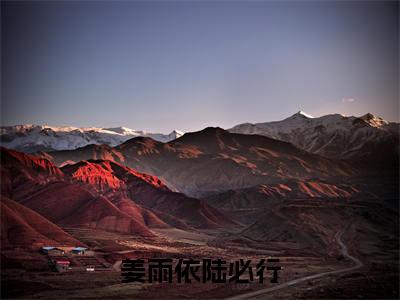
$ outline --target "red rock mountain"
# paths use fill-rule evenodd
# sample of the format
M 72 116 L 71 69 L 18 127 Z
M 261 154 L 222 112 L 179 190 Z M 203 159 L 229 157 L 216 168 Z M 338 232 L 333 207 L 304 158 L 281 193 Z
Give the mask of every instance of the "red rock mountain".
M 84 245 L 64 231 L 58 226 L 48 220 L 36 212 L 4 196 L 1 196 L 1 248 L 3 249 L 19 247 L 35 249 L 45 245 L 62 246 L 75 246 Z
M 280 202 L 286 199 L 296 200 L 297 199 L 323 199 L 327 200 L 337 198 L 344 199 L 348 199 L 360 193 L 357 185 L 351 184 L 339 184 L 335 185 L 316 180 L 307 182 L 299 181 L 289 181 L 276 184 L 265 184 L 247 188 L 227 191 L 227 192 L 209 196 L 205 198 L 206 202 L 219 209 L 251 209 L 264 207 L 274 200 L 276 200 Z
M 63 177 L 63 173 L 51 162 L 47 160 L 36 156 L 30 155 L 0 147 L 0 156 L 1 162 L 0 166 L 1 174 L 1 192 L 4 196 L 15 198 L 22 198 L 34 191 L 40 186 L 44 185 L 48 182 L 54 180 L 59 180 Z
M 181 137 L 168 143 L 157 142 L 149 138 L 134 138 L 114 148 L 96 148 L 102 152 L 101 156 L 111 157 L 115 161 L 137 170 L 157 176 L 172 190 L 179 191 L 192 196 L 204 196 L 210 194 L 214 194 L 232 189 L 244 188 L 262 184 L 276 183 L 289 179 L 304 181 L 317 178 L 325 179 L 340 178 L 351 176 L 355 173 L 354 167 L 344 162 L 336 161 L 305 152 L 288 143 L 275 140 L 262 136 L 230 133 L 222 129 L 210 127 L 198 132 L 188 133 Z M 91 159 L 90 152 L 85 148 L 74 150 L 48 153 L 48 157 L 54 162 L 59 165 L 75 159 Z
M 118 190 L 126 188 L 126 183 L 128 182 L 132 184 L 134 182 L 138 187 L 141 183 L 145 186 L 148 185 L 161 190 L 169 190 L 163 183 L 161 180 L 154 176 L 138 172 L 115 162 L 103 160 L 90 160 L 88 161 L 81 161 L 78 163 L 71 165 L 67 165 L 62 168 L 62 171 L 76 181 L 87 183 L 102 191 L 109 190 Z
M 20 200 L 20 203 L 38 212 L 50 220 L 62 226 L 70 226 L 86 227 L 133 234 L 141 236 L 154 236 L 150 229 L 138 220 L 123 212 L 106 197 L 94 195 L 89 191 L 78 185 L 64 182 L 52 182 L 47 185 L 30 196 Z
M 138 210 L 132 205 L 133 201 L 141 206 L 152 210 L 152 214 L 146 212 L 155 222 L 155 217 L 159 212 L 163 212 L 158 219 L 164 219 L 168 223 L 170 222 L 162 216 L 166 213 L 174 217 L 171 225 L 176 223 L 175 217 L 182 220 L 187 224 L 191 226 L 203 228 L 210 228 L 230 226 L 236 225 L 232 221 L 227 218 L 218 211 L 207 204 L 204 201 L 188 197 L 180 193 L 176 193 L 171 191 L 165 186 L 161 180 L 156 177 L 141 173 L 115 162 L 98 160 L 91 160 L 87 161 L 82 161 L 76 164 L 64 166 L 61 170 L 75 182 L 79 181 L 86 185 L 88 185 L 101 192 L 119 206 L 131 212 Z
M 167 228 L 171 227 L 186 228 L 193 226 L 203 228 L 213 228 L 225 226 L 235 226 L 234 222 L 201 200 L 190 198 L 178 193 L 171 192 L 157 177 L 141 173 L 114 162 L 102 160 L 83 161 L 73 165 L 68 165 L 61 169 L 45 159 L 1 148 L 2 194 L 18 202 L 18 205 L 31 209 L 49 221 L 63 227 L 86 227 L 132 234 L 140 236 L 155 236 L 151 228 Z

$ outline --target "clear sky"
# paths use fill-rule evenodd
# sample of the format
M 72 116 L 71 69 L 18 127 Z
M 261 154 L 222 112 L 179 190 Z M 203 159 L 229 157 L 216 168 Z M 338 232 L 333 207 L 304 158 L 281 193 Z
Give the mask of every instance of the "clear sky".
M 290 116 L 300 109 L 315 116 L 331 113 L 341 113 L 347 115 L 360 115 L 370 112 L 391 121 L 398 120 L 398 2 L 337 1 L 289 2 L 253 1 L 159 1 L 121 1 L 99 2 L 86 1 L 52 2 L 2 2 L 2 124 L 12 125 L 25 123 L 57 125 L 90 126 L 124 126 L 137 129 L 167 133 L 173 129 L 188 131 L 198 130 L 208 126 L 220 126 L 226 129 L 241 122 L 259 122 L 277 120 Z

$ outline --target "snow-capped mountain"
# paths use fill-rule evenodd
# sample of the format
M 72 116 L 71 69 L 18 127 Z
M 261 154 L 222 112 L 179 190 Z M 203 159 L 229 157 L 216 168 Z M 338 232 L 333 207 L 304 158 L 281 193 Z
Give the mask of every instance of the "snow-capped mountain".
M 312 153 L 319 154 L 328 157 L 346 159 L 354 156 L 367 155 L 369 150 L 370 146 L 398 139 L 399 131 L 399 123 L 390 123 L 379 117 L 373 115 L 369 113 L 360 117 L 348 116 L 344 116 L 340 114 L 332 114 L 315 118 L 302 111 L 300 111 L 295 114 L 281 121 L 269 122 L 252 124 L 248 123 L 241 124 L 233 127 L 228 131 L 235 133 L 264 135 L 271 138 L 289 142 L 300 148 Z
M 91 144 L 106 144 L 112 146 L 118 145 L 132 138 L 140 136 L 150 137 L 158 141 L 167 142 L 175 139 L 183 135 L 183 132 L 175 130 L 168 134 L 154 133 L 150 133 L 142 131 L 133 130 L 125 127 L 107 128 L 89 127 L 85 128 L 69 127 L 55 127 L 44 125 L 17 125 L 15 126 L 6 126 L 0 127 L 0 144 L 5 147 L 18 150 L 25 152 L 48 151 L 57 150 L 71 150 Z

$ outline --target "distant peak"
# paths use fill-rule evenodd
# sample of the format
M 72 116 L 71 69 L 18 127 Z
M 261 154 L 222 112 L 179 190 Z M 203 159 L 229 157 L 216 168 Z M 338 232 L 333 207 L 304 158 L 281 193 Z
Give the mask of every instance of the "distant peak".
M 120 126 L 119 127 L 105 128 L 103 129 L 105 130 L 114 132 L 120 134 L 124 135 L 128 135 L 136 133 L 136 131 L 132 129 L 126 127 Z
M 211 127 L 206 127 L 206 128 L 200 131 L 201 132 L 224 132 L 225 130 L 220 127 L 213 127 L 209 126 Z
M 382 118 L 380 117 L 378 117 L 370 113 L 368 113 L 364 115 L 359 118 L 363 120 L 366 122 L 370 125 L 374 127 L 380 127 L 384 125 L 388 124 L 388 122 Z
M 297 115 L 299 115 L 303 116 L 307 118 L 314 118 L 314 117 L 301 110 L 297 112 Z
M 296 118 L 307 119 L 314 118 L 314 117 L 308 114 L 301 110 L 299 110 L 299 111 L 290 117 L 286 119 Z
M 184 134 L 182 131 L 176 130 L 174 130 L 169 134 L 178 135 L 180 136 Z
M 122 126 L 117 126 L 119 127 L 109 128 L 111 129 L 125 131 L 131 131 L 132 129 Z
M 366 114 L 360 117 L 362 119 L 367 120 L 371 120 L 375 118 L 376 118 L 373 114 L 369 113 Z
M 197 131 L 185 133 L 182 137 L 191 138 L 189 137 L 201 136 L 205 137 L 216 136 L 227 131 L 219 127 L 207 127 L 199 131 Z

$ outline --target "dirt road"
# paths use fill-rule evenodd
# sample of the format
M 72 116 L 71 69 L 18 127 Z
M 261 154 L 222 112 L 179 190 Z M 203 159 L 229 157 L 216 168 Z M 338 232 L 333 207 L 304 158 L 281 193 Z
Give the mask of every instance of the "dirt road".
M 325 276 L 338 274 L 353 271 L 362 267 L 363 263 L 357 258 L 353 256 L 348 253 L 348 249 L 341 239 L 342 236 L 348 227 L 341 231 L 336 234 L 336 240 L 341 248 L 341 252 L 343 256 L 351 260 L 355 263 L 354 266 L 332 271 L 325 272 L 307 276 L 292 280 L 285 283 L 280 284 L 273 287 L 267 288 L 252 292 L 228 298 L 230 300 L 237 300 L 253 298 L 259 296 L 291 286 L 306 281 L 323 277 Z

